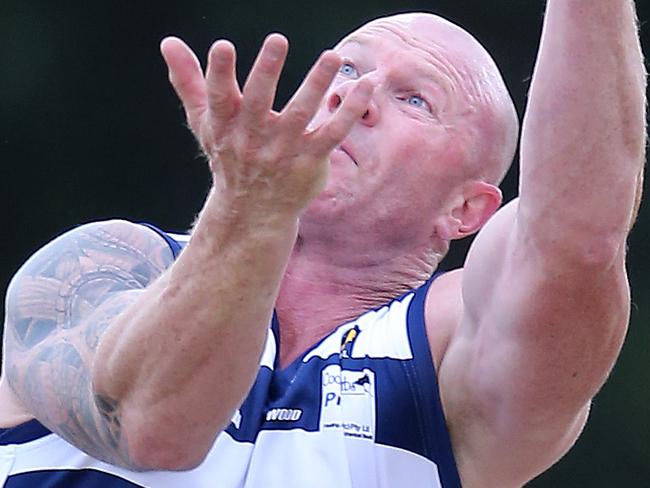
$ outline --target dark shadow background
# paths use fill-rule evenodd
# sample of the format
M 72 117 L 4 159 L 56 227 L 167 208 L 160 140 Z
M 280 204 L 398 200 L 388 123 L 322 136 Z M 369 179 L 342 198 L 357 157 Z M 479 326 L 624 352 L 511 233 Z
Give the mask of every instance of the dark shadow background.
M 5 0 L 0 1 L 0 193 L 5 216 L 2 226 L 2 264 L 0 268 L 0 286 L 2 295 L 12 275 L 27 257 L 52 237 L 80 223 L 114 217 L 149 221 L 169 230 L 186 230 L 200 207 L 208 187 L 208 173 L 188 132 L 184 129 L 181 108 L 166 80 L 166 71 L 157 49 L 163 36 L 174 33 L 188 41 L 203 59 L 213 39 L 226 36 L 237 44 L 241 73 L 246 73 L 262 39 L 270 31 L 281 31 L 290 38 L 291 52 L 280 88 L 279 103 L 286 101 L 322 48 L 332 46 L 341 36 L 371 18 L 400 11 L 423 10 L 438 12 L 469 29 L 493 54 L 504 73 L 521 115 L 524 107 L 542 19 L 542 0 L 331 1 L 315 4 L 292 1 L 230 3 L 215 1 L 68 2 Z M 556 466 L 528 486 L 535 488 L 566 487 L 650 487 L 650 353 L 649 349 L 650 281 L 646 239 L 650 224 L 650 205 L 644 206 L 629 242 L 629 266 L 633 295 L 632 323 L 623 353 L 608 382 L 595 401 L 591 421 L 575 448 Z M 650 0 L 637 0 L 646 53 L 650 53 L 650 26 L 642 27 L 650 18 Z M 468 241 L 460 244 L 445 263 L 447 267 L 460 266 Z M 514 196 L 517 175 L 513 170 L 503 185 L 507 200 Z

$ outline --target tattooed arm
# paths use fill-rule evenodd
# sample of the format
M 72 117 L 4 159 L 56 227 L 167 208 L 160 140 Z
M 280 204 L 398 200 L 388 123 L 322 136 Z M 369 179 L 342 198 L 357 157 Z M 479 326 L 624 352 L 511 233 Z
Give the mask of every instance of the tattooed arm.
M 50 429 L 81 449 L 98 458 L 114 464 L 137 468 L 128 451 L 128 444 L 120 427 L 120 406 L 114 399 L 95 393 L 91 381 L 91 370 L 100 338 L 108 326 L 142 294 L 142 290 L 160 276 L 174 260 L 169 246 L 149 228 L 124 222 L 114 221 L 81 226 L 56 239 L 39 251 L 21 268 L 12 281 L 7 296 L 5 331 L 5 373 L 11 386 L 29 412 Z
M 368 80 L 358 82 L 335 113 L 315 131 L 306 126 L 319 108 L 342 62 L 334 52 L 324 52 L 281 114 L 272 110 L 275 89 L 288 47 L 286 39 L 277 34 L 268 36 L 241 92 L 236 81 L 234 46 L 222 40 L 211 48 L 206 76 L 192 51 L 178 39 L 167 39 L 162 46 L 172 82 L 185 106 L 189 122 L 209 158 L 214 184 L 193 230 L 191 242 L 166 272 L 161 272 L 172 260 L 163 243 L 147 230 L 107 229 L 106 224 L 81 228 L 48 245 L 21 270 L 11 286 L 8 303 L 11 341 L 11 382 L 22 402 L 47 426 L 95 456 L 134 469 L 188 469 L 201 462 L 250 389 L 257 373 L 279 287 L 297 238 L 299 214 L 325 186 L 329 155 L 366 111 L 373 88 Z
M 262 222 L 248 222 L 222 205 L 222 194 L 212 191 L 209 196 L 188 245 L 172 265 L 172 254 L 164 241 L 149 229 L 122 222 L 86 225 L 55 240 L 33 256 L 11 282 L 7 303 L 7 371 L 11 386 L 28 411 L 49 428 L 94 457 L 135 470 L 181 470 L 194 468 L 202 461 L 247 394 L 257 374 L 280 280 L 296 234 L 295 221 L 285 224 L 269 216 Z
M 180 470 L 193 468 L 202 461 L 247 394 L 257 374 L 277 291 L 287 258 L 295 238 L 295 222 L 285 225 L 271 218 L 255 225 L 243 222 L 222 206 L 222 195 L 213 191 L 209 196 L 188 245 L 174 262 L 167 244 L 150 229 L 122 222 L 86 225 L 68 233 L 38 251 L 17 274 L 10 286 L 7 303 L 7 358 L 6 369 L 11 386 L 28 411 L 49 428 L 94 457 L 135 470 Z

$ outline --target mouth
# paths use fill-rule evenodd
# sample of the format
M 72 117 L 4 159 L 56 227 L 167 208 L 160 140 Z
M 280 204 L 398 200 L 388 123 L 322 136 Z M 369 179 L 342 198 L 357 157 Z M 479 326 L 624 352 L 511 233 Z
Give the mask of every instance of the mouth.
M 357 166 L 358 166 L 358 164 L 356 160 L 352 155 L 349 150 L 345 145 L 341 144 L 334 149 L 340 151 L 343 153 Z

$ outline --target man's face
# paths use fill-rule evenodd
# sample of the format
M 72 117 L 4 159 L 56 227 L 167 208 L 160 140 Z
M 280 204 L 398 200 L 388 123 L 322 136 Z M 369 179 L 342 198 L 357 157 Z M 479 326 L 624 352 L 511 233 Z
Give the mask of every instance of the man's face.
M 412 226 L 425 226 L 428 233 L 437 213 L 444 212 L 446 206 L 466 177 L 468 121 L 466 116 L 472 112 L 471 98 L 457 52 L 453 53 L 446 47 L 456 34 L 447 23 L 440 24 L 431 16 L 412 15 L 378 20 L 364 26 L 347 37 L 335 48 L 344 62 L 312 124 L 317 127 L 332 114 L 355 83 L 362 78 L 369 79 L 375 87 L 367 113 L 353 128 L 345 140 L 330 156 L 330 174 L 327 188 L 310 206 L 306 215 L 328 215 L 335 218 L 337 222 L 352 219 L 358 225 L 396 233 L 403 231 L 412 235 Z

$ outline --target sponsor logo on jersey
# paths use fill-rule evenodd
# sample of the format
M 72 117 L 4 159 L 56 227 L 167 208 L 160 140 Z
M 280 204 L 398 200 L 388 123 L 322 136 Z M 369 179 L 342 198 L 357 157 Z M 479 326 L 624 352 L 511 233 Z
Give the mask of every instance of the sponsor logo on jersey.
M 279 408 L 273 408 L 267 412 L 266 417 L 266 422 L 281 421 L 288 421 L 293 422 L 298 421 L 301 417 L 303 412 L 301 409 Z
M 340 354 L 342 358 L 350 358 L 352 354 L 352 349 L 357 338 L 361 331 L 356 324 L 355 327 L 349 330 L 342 336 L 340 350 Z
M 339 364 L 332 364 L 325 367 L 321 373 L 321 405 L 319 425 L 321 430 L 338 429 L 343 431 L 344 436 L 370 440 L 374 440 L 376 418 L 375 387 L 375 372 L 367 368 L 361 371 L 342 370 Z
M 325 397 L 325 405 L 327 406 L 330 402 L 336 400 L 340 405 L 341 397 L 348 395 L 368 395 L 374 398 L 374 386 L 370 379 L 369 373 L 344 370 L 333 370 L 329 367 L 322 372 L 322 385 L 323 389 L 328 389 L 328 393 Z M 333 385 L 339 387 L 339 390 L 328 388 Z

